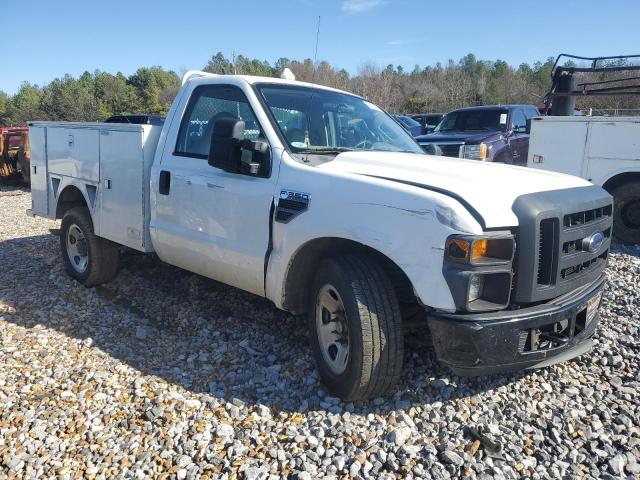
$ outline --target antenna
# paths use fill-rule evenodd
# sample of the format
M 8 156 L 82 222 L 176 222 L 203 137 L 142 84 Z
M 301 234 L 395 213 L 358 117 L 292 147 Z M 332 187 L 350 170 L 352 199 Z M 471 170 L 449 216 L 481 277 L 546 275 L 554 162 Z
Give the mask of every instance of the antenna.
M 234 71 L 234 75 L 237 75 L 236 62 L 235 49 L 233 49 L 232 54 L 232 60 Z
M 312 83 L 315 79 L 316 68 L 317 60 L 317 56 L 319 40 L 320 24 L 321 17 L 319 15 L 318 17 L 317 29 L 316 40 L 315 50 L 314 57 L 313 72 L 312 79 Z

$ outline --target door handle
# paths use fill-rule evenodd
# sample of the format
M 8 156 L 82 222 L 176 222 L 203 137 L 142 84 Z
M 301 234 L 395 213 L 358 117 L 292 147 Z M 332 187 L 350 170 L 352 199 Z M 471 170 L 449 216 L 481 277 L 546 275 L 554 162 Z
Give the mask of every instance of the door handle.
M 159 183 L 159 193 L 163 195 L 168 195 L 170 190 L 171 175 L 169 171 L 164 170 L 160 172 Z

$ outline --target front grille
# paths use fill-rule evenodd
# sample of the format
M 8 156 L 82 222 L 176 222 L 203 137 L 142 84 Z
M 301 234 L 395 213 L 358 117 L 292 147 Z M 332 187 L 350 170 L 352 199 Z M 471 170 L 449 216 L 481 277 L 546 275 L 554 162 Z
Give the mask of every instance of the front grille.
M 612 212 L 612 205 L 606 206 L 565 215 L 564 218 L 564 228 L 570 228 L 580 226 L 587 225 L 600 219 L 603 217 L 610 217 Z
M 516 304 L 534 303 L 555 298 L 596 280 L 600 275 L 606 264 L 611 237 L 613 214 L 612 197 L 599 187 L 591 186 L 521 195 L 513 204 L 513 210 L 519 218 L 518 247 L 517 280 L 512 297 Z M 599 245 L 592 242 L 594 234 L 603 233 L 604 241 Z
M 550 285 L 553 280 L 553 267 L 557 250 L 556 245 L 557 232 L 559 221 L 555 218 L 550 218 L 540 221 L 540 231 L 538 245 L 538 258 L 537 285 Z
M 584 251 L 583 238 L 579 238 L 577 239 L 571 240 L 564 242 L 562 250 L 564 254 L 570 254 L 582 251 Z M 605 238 L 610 238 L 611 232 L 611 228 L 607 228 L 602 232 Z
M 599 261 L 605 261 L 608 255 L 608 251 L 605 251 L 599 256 L 585 261 L 576 265 L 573 265 L 562 269 L 560 274 L 562 279 L 565 280 L 573 276 L 584 272 L 598 265 Z
M 454 143 L 421 143 L 422 149 L 428 154 L 445 156 L 450 157 L 460 157 L 460 149 L 464 144 L 461 142 Z
M 462 144 L 444 144 L 442 145 L 438 145 L 442 152 L 443 157 L 444 156 L 451 157 L 459 157 L 460 153 L 460 149 Z
M 563 230 L 559 231 L 559 218 L 548 218 L 541 220 L 539 231 L 539 244 L 537 273 L 537 285 L 544 287 L 557 284 L 558 281 L 565 281 L 594 268 L 606 260 L 608 253 L 608 248 L 602 251 L 603 247 L 593 253 L 583 248 L 584 240 L 597 232 L 603 233 L 608 246 L 611 228 L 601 229 L 603 222 L 610 220 L 612 212 L 612 205 L 571 213 L 563 215 Z M 559 268 L 559 275 L 554 274 Z M 562 248 L 557 248 L 560 242 Z

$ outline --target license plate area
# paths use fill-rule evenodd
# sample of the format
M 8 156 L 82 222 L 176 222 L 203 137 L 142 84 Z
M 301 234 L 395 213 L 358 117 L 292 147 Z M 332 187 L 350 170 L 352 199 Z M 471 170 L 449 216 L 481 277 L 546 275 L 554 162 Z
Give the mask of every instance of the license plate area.
M 584 308 L 579 311 L 576 317 L 575 333 L 576 335 L 588 328 L 591 323 L 595 318 L 601 303 L 602 296 L 602 292 L 599 292 L 598 294 L 589 300 L 586 304 Z
M 568 343 L 571 338 L 571 323 L 569 319 L 562 320 L 526 330 L 521 333 L 520 342 L 521 346 L 520 353 L 528 353 L 549 350 L 563 346 Z
M 574 318 L 571 314 L 566 318 L 558 320 L 521 331 L 519 341 L 519 352 L 525 354 L 537 352 L 547 351 L 562 347 L 569 343 L 572 338 L 586 330 L 595 319 L 599 308 L 602 296 L 602 292 L 600 292 L 579 307 L 576 312 Z

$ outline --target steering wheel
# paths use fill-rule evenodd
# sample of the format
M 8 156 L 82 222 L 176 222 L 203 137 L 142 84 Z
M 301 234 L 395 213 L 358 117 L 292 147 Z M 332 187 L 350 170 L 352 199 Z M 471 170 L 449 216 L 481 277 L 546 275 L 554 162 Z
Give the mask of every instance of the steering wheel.
M 367 139 L 365 138 L 357 143 L 354 147 L 354 149 L 358 149 L 365 150 L 372 149 L 373 145 L 373 143 Z

